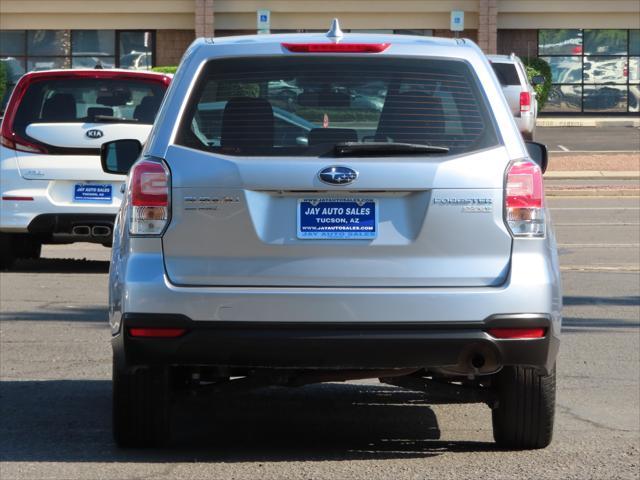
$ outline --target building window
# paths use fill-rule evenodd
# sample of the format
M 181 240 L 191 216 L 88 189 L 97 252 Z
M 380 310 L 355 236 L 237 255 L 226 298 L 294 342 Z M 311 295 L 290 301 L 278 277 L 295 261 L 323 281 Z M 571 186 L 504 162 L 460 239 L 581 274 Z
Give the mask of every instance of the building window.
M 95 30 L 1 30 L 0 35 L 0 61 L 6 65 L 9 83 L 13 84 L 27 71 L 57 68 L 93 68 L 97 65 L 107 68 L 148 69 L 155 65 L 155 31 Z
M 92 68 L 99 64 L 106 68 L 112 68 L 116 66 L 115 55 L 116 46 L 115 42 L 116 32 L 112 30 L 73 30 L 71 47 L 72 57 L 72 68 Z
M 118 66 L 121 68 L 134 69 L 138 70 L 143 69 L 150 69 L 154 64 L 153 58 L 154 50 L 154 45 L 152 32 L 146 31 L 120 31 L 118 37 Z
M 538 55 L 550 64 L 552 72 L 552 85 L 545 112 L 619 113 L 640 111 L 640 30 L 606 29 L 562 29 L 560 30 L 538 30 Z

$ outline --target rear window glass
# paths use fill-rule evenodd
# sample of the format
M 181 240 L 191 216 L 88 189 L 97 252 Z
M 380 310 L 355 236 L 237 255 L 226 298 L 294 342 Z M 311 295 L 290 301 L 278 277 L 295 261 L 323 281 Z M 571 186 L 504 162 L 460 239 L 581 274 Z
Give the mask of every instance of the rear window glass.
M 474 74 L 465 62 L 452 60 L 410 59 L 388 57 L 344 58 L 311 56 L 307 57 L 249 58 L 214 60 L 207 65 L 193 93 L 180 127 L 177 143 L 193 148 L 233 155 L 261 156 L 266 155 L 330 155 L 337 143 L 395 142 L 448 147 L 450 155 L 495 146 L 497 138 L 492 120 Z
M 112 123 L 127 122 L 143 124 L 152 124 L 166 89 L 164 85 L 158 82 L 106 79 L 81 79 L 59 78 L 34 82 L 30 85 L 17 110 L 14 125 L 15 132 L 24 136 L 27 126 L 33 123 L 46 123 L 93 122 L 97 123 L 108 122 Z
M 515 64 L 501 63 L 492 63 L 493 68 L 502 86 L 519 86 L 520 82 L 516 68 Z

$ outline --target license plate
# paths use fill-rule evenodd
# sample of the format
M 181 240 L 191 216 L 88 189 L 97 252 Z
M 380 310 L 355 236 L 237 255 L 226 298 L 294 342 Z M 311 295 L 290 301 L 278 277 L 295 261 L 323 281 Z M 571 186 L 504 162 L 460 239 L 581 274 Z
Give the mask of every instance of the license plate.
M 378 214 L 377 201 L 372 199 L 299 199 L 298 203 L 297 216 L 297 237 L 301 239 L 375 239 L 378 232 Z
M 110 203 L 112 199 L 112 185 L 108 184 L 76 184 L 74 190 L 74 201 L 93 201 Z

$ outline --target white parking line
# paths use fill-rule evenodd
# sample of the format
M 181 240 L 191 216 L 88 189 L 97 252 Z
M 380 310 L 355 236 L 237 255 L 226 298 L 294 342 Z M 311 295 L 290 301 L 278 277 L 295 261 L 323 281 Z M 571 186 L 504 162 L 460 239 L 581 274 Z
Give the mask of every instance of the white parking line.
M 640 207 L 548 207 L 552 210 L 590 210 L 588 211 L 595 210 L 640 210 Z
M 584 154 L 601 154 L 622 153 L 633 153 L 638 154 L 640 151 L 636 150 L 571 150 L 565 149 L 567 150 L 549 150 L 549 153 L 562 153 L 566 152 Z M 557 146 L 561 148 L 567 148 L 560 145 Z
M 596 243 L 592 244 L 586 243 L 579 244 L 563 243 L 564 244 L 559 243 L 557 247 L 564 248 L 640 248 L 640 243 L 615 244 L 605 243 Z
M 570 151 L 569 149 L 562 145 L 558 145 L 558 146 L 562 151 L 566 152 Z
M 577 222 L 575 223 L 554 223 L 554 226 L 595 226 L 640 226 L 640 223 L 634 222 L 603 222 L 601 223 Z
M 572 271 L 595 272 L 640 272 L 640 266 L 631 264 L 627 266 L 604 266 L 582 265 L 561 265 L 560 268 L 561 271 Z

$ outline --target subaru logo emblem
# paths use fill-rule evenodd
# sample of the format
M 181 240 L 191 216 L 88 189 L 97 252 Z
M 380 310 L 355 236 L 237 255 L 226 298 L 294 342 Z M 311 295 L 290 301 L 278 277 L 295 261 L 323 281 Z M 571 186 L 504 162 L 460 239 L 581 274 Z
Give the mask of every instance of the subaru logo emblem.
M 103 137 L 103 135 L 104 135 L 102 131 L 98 129 L 91 129 L 86 132 L 86 136 L 89 138 L 93 139 L 97 139 Z
M 318 176 L 321 181 L 328 184 L 337 185 L 342 185 L 349 184 L 356 180 L 358 176 L 358 172 L 350 168 L 341 166 L 332 166 L 325 168 L 319 172 Z

